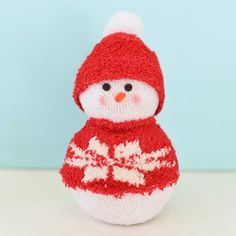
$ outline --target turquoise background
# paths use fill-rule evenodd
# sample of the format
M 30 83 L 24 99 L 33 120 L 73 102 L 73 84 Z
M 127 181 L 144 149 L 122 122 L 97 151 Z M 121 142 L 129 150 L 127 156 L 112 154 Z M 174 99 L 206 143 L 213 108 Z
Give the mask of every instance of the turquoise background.
M 1 104 L 0 113 L 0 167 L 13 167 L 58 168 L 62 163 L 68 142 L 75 132 L 83 126 L 87 118 L 75 105 L 71 97 L 75 75 L 78 68 L 94 45 L 101 40 L 104 26 L 112 14 L 119 10 L 125 10 L 134 11 L 142 17 L 145 25 L 145 31 L 142 38 L 149 46 L 157 52 L 165 75 L 166 99 L 164 110 L 157 119 L 176 147 L 182 169 L 236 169 L 236 157 L 234 148 L 236 140 L 236 128 L 235 124 L 236 116 L 235 106 L 236 98 L 236 1 L 230 0 L 221 1 L 211 0 L 190 1 L 186 0 L 171 1 L 111 0 L 88 1 L 72 0 L 42 0 L 38 1 L 26 0 L 9 0 L 0 2 L 0 100 Z

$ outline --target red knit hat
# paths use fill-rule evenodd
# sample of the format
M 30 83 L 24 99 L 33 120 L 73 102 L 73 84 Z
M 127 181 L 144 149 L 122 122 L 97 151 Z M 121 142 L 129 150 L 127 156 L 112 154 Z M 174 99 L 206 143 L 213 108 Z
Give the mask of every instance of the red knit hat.
M 163 75 L 156 54 L 147 47 L 140 38 L 133 34 L 118 32 L 117 33 L 113 33 L 105 37 L 97 44 L 81 66 L 77 74 L 74 87 L 73 96 L 76 103 L 83 110 L 79 97 L 80 93 L 82 92 L 91 85 L 100 81 L 107 80 L 113 80 L 127 78 L 145 82 L 155 89 L 159 96 L 159 104 L 156 110 L 155 115 L 161 111 L 165 97 L 164 90 Z

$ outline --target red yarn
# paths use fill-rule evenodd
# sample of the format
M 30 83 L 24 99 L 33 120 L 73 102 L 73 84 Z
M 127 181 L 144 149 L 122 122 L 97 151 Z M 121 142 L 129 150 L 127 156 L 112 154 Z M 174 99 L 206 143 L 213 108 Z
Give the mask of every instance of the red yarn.
M 80 68 L 76 77 L 73 95 L 75 101 L 83 111 L 83 109 L 79 99 L 79 94 L 85 90 L 90 85 L 103 80 L 111 80 L 125 78 L 133 79 L 145 82 L 152 86 L 157 92 L 159 96 L 159 104 L 155 114 L 159 113 L 162 108 L 165 96 L 164 92 L 163 77 L 159 62 L 155 52 L 151 51 L 143 42 L 143 41 L 136 36 L 131 34 L 123 33 L 119 32 L 106 36 L 102 41 L 97 44 Z
M 100 179 L 96 179 L 91 182 L 85 183 L 82 180 L 84 176 L 84 168 L 73 167 L 66 163 L 65 162 L 60 171 L 64 182 L 67 187 L 75 188 L 80 188 L 85 190 L 89 190 L 95 193 L 114 195 L 114 196 L 119 197 L 126 193 L 150 193 L 157 188 L 162 190 L 166 187 L 171 186 L 176 183 L 179 177 L 179 169 L 175 151 L 170 141 L 164 132 L 158 124 L 157 125 L 153 116 L 146 119 L 126 122 L 118 123 L 114 123 L 111 121 L 103 119 L 98 119 L 90 118 L 82 129 L 77 133 L 76 133 L 71 141 L 82 149 L 86 149 L 88 147 L 88 143 L 91 138 L 95 136 L 103 143 L 107 144 L 109 147 L 109 156 L 114 159 L 114 146 L 127 141 L 130 142 L 138 140 L 141 148 L 142 152 L 149 153 L 167 146 L 172 148 L 168 155 L 159 158 L 160 161 L 166 161 L 176 164 L 171 167 L 165 167 L 157 168 L 151 171 L 141 171 L 144 175 L 145 183 L 144 185 L 131 185 L 127 182 L 115 181 L 111 174 L 106 180 Z M 66 158 L 72 158 L 74 153 L 69 145 L 67 152 Z

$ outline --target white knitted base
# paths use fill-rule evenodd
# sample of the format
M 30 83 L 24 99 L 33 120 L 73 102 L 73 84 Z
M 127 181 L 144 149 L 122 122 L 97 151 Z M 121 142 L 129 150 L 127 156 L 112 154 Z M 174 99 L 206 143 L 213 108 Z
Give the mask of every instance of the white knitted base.
M 130 193 L 125 195 L 120 199 L 113 196 L 100 194 L 96 194 L 89 191 L 85 191 L 80 189 L 73 190 L 73 194 L 77 200 L 82 209 L 93 217 L 108 223 L 115 224 L 124 225 L 128 225 L 141 223 L 151 219 L 157 215 L 161 210 L 169 199 L 174 188 L 174 186 L 166 188 L 162 191 L 158 189 L 154 191 L 151 195 L 131 194 Z

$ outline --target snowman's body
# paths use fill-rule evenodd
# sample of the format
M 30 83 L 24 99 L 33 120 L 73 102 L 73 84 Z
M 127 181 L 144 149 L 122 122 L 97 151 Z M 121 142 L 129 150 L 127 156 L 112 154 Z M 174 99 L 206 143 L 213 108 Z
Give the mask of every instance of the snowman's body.
M 69 187 L 73 189 L 73 193 L 82 208 L 88 213 L 94 217 L 109 223 L 126 225 L 140 223 L 148 220 L 156 216 L 168 200 L 179 177 L 178 163 L 175 152 L 171 142 L 154 118 L 154 114 L 158 113 L 161 109 L 164 99 L 163 79 L 156 56 L 152 54 L 136 36 L 119 33 L 104 40 L 103 45 L 96 47 L 78 73 L 75 85 L 74 96 L 77 104 L 91 117 L 84 126 L 72 139 L 68 148 L 64 164 L 61 170 L 64 183 Z M 142 55 L 142 51 L 150 53 L 149 57 L 139 59 L 138 54 Z M 83 85 L 79 82 L 81 78 L 94 81 Z M 124 57 L 127 50 L 132 50 L 132 56 Z M 108 58 L 110 50 L 114 52 L 115 57 Z M 147 66 L 143 67 L 150 57 L 152 58 Z M 126 70 L 118 68 L 123 63 Z M 110 74 L 113 69 L 114 79 Z M 136 49 L 136 43 L 141 50 Z M 127 41 L 123 47 L 123 40 Z
M 156 189 L 155 191 L 150 194 L 132 194 L 130 193 L 126 194 L 121 198 L 117 198 L 111 195 L 97 194 L 92 192 L 79 189 L 73 190 L 73 194 L 82 209 L 87 213 L 95 218 L 112 224 L 129 225 L 141 223 L 151 219 L 157 215 L 168 201 L 174 189 L 174 186 L 168 187 L 163 190 Z

